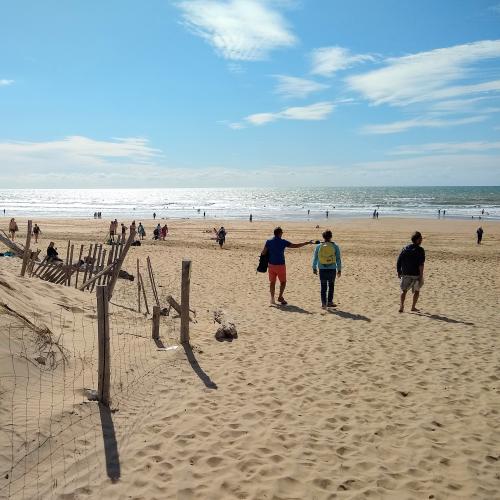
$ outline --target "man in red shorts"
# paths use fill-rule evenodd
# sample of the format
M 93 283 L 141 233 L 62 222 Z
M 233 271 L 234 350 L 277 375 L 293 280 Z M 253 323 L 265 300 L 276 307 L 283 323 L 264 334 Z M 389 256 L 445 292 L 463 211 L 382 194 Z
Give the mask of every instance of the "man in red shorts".
M 286 276 L 285 253 L 285 248 L 299 248 L 314 242 L 312 240 L 302 243 L 294 244 L 282 238 L 283 232 L 280 226 L 274 230 L 274 238 L 267 240 L 261 255 L 268 255 L 269 262 L 268 269 L 270 285 L 271 304 L 276 304 L 275 299 L 275 290 L 276 280 L 279 279 L 280 283 L 280 289 L 278 298 L 278 302 L 283 305 L 286 305 L 287 303 L 283 296 L 286 285 Z

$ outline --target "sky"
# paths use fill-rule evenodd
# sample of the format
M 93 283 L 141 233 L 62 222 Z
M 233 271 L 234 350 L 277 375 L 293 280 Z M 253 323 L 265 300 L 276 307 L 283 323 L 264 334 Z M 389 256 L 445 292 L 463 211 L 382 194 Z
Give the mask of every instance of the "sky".
M 173 0 L 67 0 L 0 0 L 0 188 L 183 187 L 265 187 L 407 185 L 500 185 L 500 0 Z

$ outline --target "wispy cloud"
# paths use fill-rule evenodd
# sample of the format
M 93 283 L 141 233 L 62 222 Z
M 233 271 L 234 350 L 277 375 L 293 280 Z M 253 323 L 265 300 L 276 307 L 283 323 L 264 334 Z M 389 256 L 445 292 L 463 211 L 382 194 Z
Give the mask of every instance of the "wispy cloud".
M 481 115 L 458 119 L 445 119 L 422 117 L 382 124 L 365 125 L 360 131 L 365 134 L 387 134 L 400 133 L 415 128 L 440 128 L 481 122 L 485 120 L 486 116 Z
M 290 107 L 278 112 L 274 112 L 258 113 L 247 116 L 244 120 L 253 125 L 261 125 L 282 119 L 289 120 L 312 120 L 310 121 L 324 120 L 330 115 L 334 108 L 334 103 L 326 101 L 324 102 L 320 102 L 306 106 L 298 107 Z
M 478 93 L 500 91 L 500 81 L 496 80 L 472 84 L 455 84 L 464 78 L 477 76 L 471 71 L 474 65 L 482 61 L 500 57 L 500 40 L 486 40 L 473 43 L 437 49 L 396 58 L 388 58 L 384 67 L 366 73 L 350 76 L 346 80 L 350 89 L 361 94 L 365 98 L 375 105 L 386 104 L 397 106 L 404 106 L 412 103 L 450 98 Z
M 446 114 L 463 113 L 468 113 L 472 112 L 477 113 L 479 104 L 490 101 L 497 96 L 480 96 L 482 97 L 477 97 L 465 99 L 453 99 L 435 102 L 429 106 L 429 111 Z M 481 113 L 488 112 L 492 108 L 486 107 L 481 107 L 480 109 Z
M 81 136 L 72 136 L 59 140 L 40 142 L 21 142 L 9 141 L 0 143 L 0 163 L 8 168 L 15 168 L 24 164 L 29 164 L 33 167 L 37 165 L 45 166 L 50 162 L 65 170 L 83 167 L 88 170 L 99 169 L 104 166 L 108 166 L 118 162 L 124 162 L 128 164 L 143 165 L 154 163 L 161 155 L 161 151 L 151 147 L 146 139 L 138 138 L 119 138 L 109 141 L 96 140 Z
M 14 83 L 14 80 L 4 79 L 0 79 L 0 86 L 8 86 Z
M 277 80 L 276 93 L 288 98 L 304 98 L 308 96 L 312 93 L 324 90 L 328 88 L 328 85 L 307 79 L 283 75 L 274 75 Z
M 183 0 L 177 4 L 182 13 L 184 23 L 197 35 L 201 37 L 211 44 L 219 55 L 229 60 L 254 61 L 264 59 L 273 50 L 294 45 L 297 41 L 282 14 L 267 1 L 263 0 Z
M 480 141 L 471 141 L 467 142 L 462 142 L 430 143 L 411 145 L 405 145 L 399 146 L 388 153 L 391 155 L 404 155 L 408 156 L 412 155 L 433 154 L 447 154 L 470 153 L 481 153 L 493 150 L 500 150 L 500 141 L 496 142 Z
M 317 75 L 328 77 L 332 76 L 335 72 L 349 68 L 359 63 L 375 60 L 374 56 L 369 54 L 352 54 L 348 49 L 337 46 L 330 47 L 325 47 L 314 49 L 311 55 L 312 66 L 311 73 Z
M 500 3 L 498 3 L 498 4 L 490 6 L 489 9 L 490 10 L 496 13 L 496 14 L 500 14 Z

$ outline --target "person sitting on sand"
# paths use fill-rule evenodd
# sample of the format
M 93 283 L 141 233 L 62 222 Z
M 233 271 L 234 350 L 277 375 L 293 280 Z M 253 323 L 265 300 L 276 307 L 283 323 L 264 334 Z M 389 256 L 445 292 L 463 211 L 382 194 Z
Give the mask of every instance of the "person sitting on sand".
M 321 291 L 320 293 L 323 310 L 329 307 L 336 307 L 333 301 L 334 293 L 334 288 L 336 276 L 341 277 L 341 261 L 340 248 L 335 243 L 331 241 L 333 236 L 331 230 L 327 230 L 322 233 L 324 241 L 316 246 L 313 256 L 312 266 L 314 274 L 318 274 L 318 267 L 321 286 Z
M 62 262 L 62 260 L 58 256 L 57 248 L 55 248 L 54 243 L 55 242 L 51 241 L 48 246 L 46 254 L 47 254 L 47 260 L 50 262 Z
M 271 304 L 276 304 L 275 299 L 275 292 L 276 280 L 279 279 L 280 283 L 280 289 L 277 301 L 283 305 L 287 304 L 283 294 L 286 287 L 286 275 L 285 252 L 285 248 L 299 248 L 313 243 L 312 240 L 306 242 L 294 244 L 282 238 L 283 232 L 281 226 L 274 229 L 274 237 L 267 240 L 263 249 L 260 255 L 268 255 L 269 259 L 269 263 L 268 270 L 270 285 Z
M 40 227 L 35 223 L 35 224 L 32 231 L 35 239 L 35 243 L 38 243 L 38 240 L 39 236 L 41 233 Z
M 12 241 L 16 240 L 15 239 L 15 234 L 19 229 L 17 224 L 14 218 L 11 218 L 11 219 L 9 223 L 9 233 Z
M 479 227 L 476 232 L 477 234 L 477 244 L 481 244 L 482 239 L 484 231 L 483 231 L 482 227 Z
M 421 245 L 423 239 L 421 233 L 417 231 L 411 237 L 412 244 L 404 247 L 399 256 L 397 262 L 397 274 L 401 281 L 400 287 L 401 289 L 400 307 L 399 312 L 404 312 L 404 304 L 407 292 L 411 287 L 413 295 L 412 311 L 418 311 L 416 305 L 419 297 L 420 289 L 424 283 L 424 272 L 425 252 Z

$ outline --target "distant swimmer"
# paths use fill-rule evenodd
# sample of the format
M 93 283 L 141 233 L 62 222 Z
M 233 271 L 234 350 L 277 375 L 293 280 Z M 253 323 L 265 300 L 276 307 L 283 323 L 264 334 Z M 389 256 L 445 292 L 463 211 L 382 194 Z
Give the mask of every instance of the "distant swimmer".
M 425 252 L 421 245 L 423 239 L 421 233 L 417 231 L 411 237 L 412 244 L 404 247 L 399 256 L 397 262 L 397 274 L 401 281 L 400 288 L 401 288 L 400 307 L 399 312 L 403 313 L 405 299 L 408 291 L 411 287 L 413 295 L 412 311 L 417 312 L 416 306 L 419 296 L 420 290 L 424 283 L 424 274 Z

